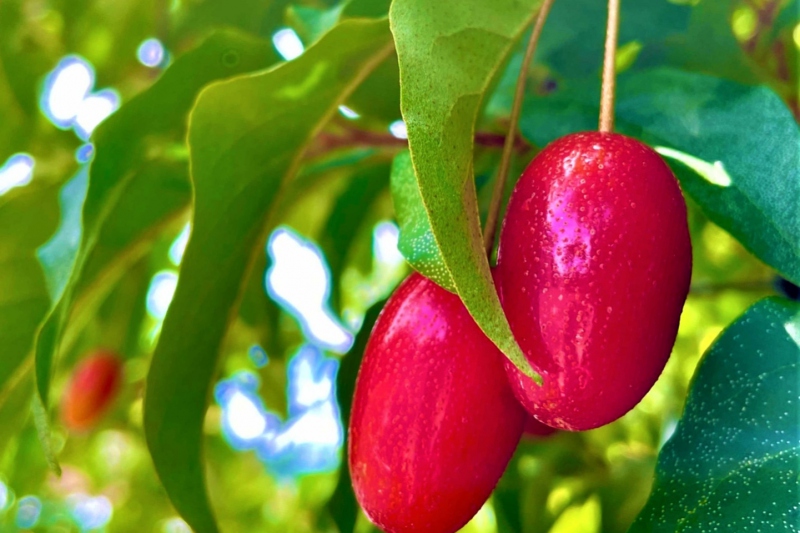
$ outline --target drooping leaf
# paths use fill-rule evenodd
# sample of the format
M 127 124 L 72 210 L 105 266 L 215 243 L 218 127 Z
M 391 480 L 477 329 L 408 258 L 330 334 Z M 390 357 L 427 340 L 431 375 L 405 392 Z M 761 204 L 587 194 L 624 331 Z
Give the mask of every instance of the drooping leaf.
M 420 194 L 420 187 L 415 175 L 409 151 L 405 151 L 395 157 L 391 172 L 391 187 L 395 211 L 401 230 L 398 243 L 398 249 L 414 269 L 451 292 L 457 292 L 452 277 L 446 267 L 439 247 L 432 232 L 430 219 Z
M 533 375 L 533 371 L 512 336 L 493 284 L 482 240 L 472 169 L 475 124 L 482 103 L 519 38 L 536 13 L 538 0 L 485 2 L 479 0 L 457 1 L 396 0 L 391 6 L 390 17 L 399 57 L 403 117 L 407 125 L 411 160 L 418 183 L 424 209 L 428 212 L 432 233 L 441 253 L 443 266 L 451 275 L 454 287 L 478 325 L 497 346 L 526 374 Z
M 674 434 L 659 454 L 654 487 L 649 501 L 631 528 L 630 532 L 707 532 L 712 530 L 745 532 L 766 531 L 795 531 L 800 517 L 797 496 L 800 485 L 800 304 L 772 297 L 756 303 L 725 331 L 705 354 L 695 373 L 683 415 Z
M 348 429 L 350 415 L 358 372 L 374 324 L 383 308 L 385 300 L 375 304 L 366 312 L 360 331 L 356 336 L 351 348 L 341 361 L 336 380 L 336 394 L 344 427 Z M 347 444 L 345 443 L 339 477 L 336 487 L 326 506 L 340 533 L 352 533 L 355 528 L 359 507 L 354 494 L 348 465 Z
M 199 90 L 211 81 L 265 67 L 273 57 L 269 43 L 226 30 L 213 35 L 200 46 L 177 60 L 152 87 L 129 102 L 97 128 L 94 138 L 96 156 L 91 166 L 89 184 L 83 209 L 80 246 L 73 267 L 65 270 L 63 265 L 52 265 L 69 276 L 62 293 L 40 329 L 36 343 L 36 373 L 37 391 L 46 407 L 54 357 L 59 350 L 65 324 L 76 295 L 76 287 L 82 283 L 84 269 L 101 236 L 104 226 L 125 210 L 120 208 L 126 200 L 126 193 L 137 186 L 130 183 L 140 177 L 136 169 L 162 149 L 166 139 L 181 135 L 187 114 Z M 175 206 L 171 201 L 160 202 L 164 182 L 153 180 L 154 189 L 144 193 L 157 199 L 140 208 L 149 213 L 139 220 L 150 222 L 163 220 Z M 128 245 L 133 245 L 152 230 L 152 225 L 128 228 L 133 234 Z
M 800 131 L 790 112 L 776 95 L 766 87 L 750 87 L 707 76 L 668 69 L 656 69 L 619 77 L 616 112 L 617 129 L 659 148 L 674 168 L 683 188 L 701 207 L 710 219 L 729 232 L 756 256 L 796 283 L 800 282 L 800 211 L 797 207 L 800 191 Z M 595 127 L 600 85 L 588 85 L 552 97 L 528 100 L 523 111 L 521 131 L 542 146 L 562 135 Z
M 174 506 L 192 528 L 200 533 L 218 531 L 205 489 L 202 448 L 202 426 L 221 345 L 249 269 L 275 222 L 271 212 L 297 170 L 305 147 L 342 102 L 376 65 L 386 58 L 393 48 L 386 21 L 353 20 L 341 23 L 298 58 L 259 75 L 242 77 L 209 86 L 201 95 L 191 116 L 189 138 L 195 206 L 191 237 L 184 256 L 180 279 L 148 375 L 145 402 L 145 433 L 155 467 Z

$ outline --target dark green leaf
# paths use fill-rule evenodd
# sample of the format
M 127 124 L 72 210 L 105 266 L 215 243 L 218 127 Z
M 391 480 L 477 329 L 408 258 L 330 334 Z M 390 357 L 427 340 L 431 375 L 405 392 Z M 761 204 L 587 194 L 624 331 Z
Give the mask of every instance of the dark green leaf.
M 385 300 L 375 304 L 366 312 L 360 331 L 355 337 L 353 345 L 350 350 L 341 361 L 337 376 L 336 389 L 336 394 L 342 421 L 345 428 L 349 428 L 349 420 L 358 372 L 373 326 L 385 304 Z M 353 490 L 348 466 L 347 445 L 345 444 L 343 451 L 342 461 L 338 483 L 331 497 L 326 506 L 338 528 L 340 533 L 350 533 L 354 531 L 359 509 Z
M 704 356 L 696 371 L 683 416 L 672 438 L 666 443 L 659 456 L 654 487 L 649 501 L 630 530 L 648 532 L 768 531 L 794 532 L 800 519 L 797 496 L 800 480 L 800 304 L 774 298 L 756 303 L 720 336 Z
M 521 35 L 536 13 L 538 0 L 486 2 L 480 0 L 458 1 L 396 0 L 391 7 L 390 16 L 399 58 L 403 117 L 407 125 L 411 158 L 424 207 L 428 213 L 433 235 L 442 255 L 443 265 L 452 277 L 454 287 L 478 325 L 497 346 L 526 374 L 533 375 L 533 371 L 513 338 L 493 284 L 486 253 L 483 247 L 472 168 L 475 124 L 483 100 Z
M 546 63 L 561 75 L 570 78 L 580 78 L 596 74 L 601 70 L 607 3 L 593 0 L 560 0 L 553 4 L 537 50 L 537 62 Z M 621 2 L 619 45 L 638 41 L 642 46 L 635 63 L 639 68 L 664 62 L 668 41 L 687 29 L 691 8 L 687 5 L 681 5 L 665 0 L 651 0 L 645 2 L 631 1 Z
M 96 155 L 91 167 L 91 175 L 82 218 L 82 237 L 76 261 L 63 292 L 42 326 L 36 342 L 36 376 L 37 388 L 43 404 L 47 405 L 53 360 L 59 349 L 65 323 L 77 293 L 75 288 L 82 282 L 84 268 L 102 236 L 103 227 L 126 209 L 121 209 L 128 192 L 140 186 L 129 182 L 142 178 L 137 169 L 156 152 L 163 151 L 164 136 L 180 135 L 185 126 L 186 116 L 199 90 L 211 81 L 265 67 L 272 56 L 269 43 L 228 31 L 213 35 L 200 46 L 175 62 L 151 88 L 129 102 L 100 126 L 94 136 Z M 160 197 L 170 184 L 157 179 L 151 181 L 155 188 L 143 194 L 152 198 L 139 221 L 149 223 L 163 220 L 175 206 L 172 196 Z M 152 226 L 131 227 L 125 230 L 132 232 L 134 239 L 121 249 L 134 244 L 152 230 Z M 64 262 L 51 268 L 64 270 Z
M 272 211 L 297 169 L 306 146 L 352 90 L 393 50 L 386 21 L 353 20 L 343 22 L 298 58 L 259 75 L 248 76 L 209 86 L 200 96 L 191 117 L 189 137 L 195 205 L 192 234 L 185 254 L 179 283 L 164 325 L 148 376 L 145 403 L 145 432 L 155 467 L 175 507 L 197 533 L 218 531 L 205 491 L 202 451 L 202 425 L 222 342 L 249 268 L 259 254 L 263 254 L 266 237 L 275 222 Z
M 711 77 L 668 69 L 656 69 L 620 77 L 618 85 L 616 116 L 618 130 L 644 140 L 669 157 L 683 188 L 702 208 L 709 218 L 729 232 L 755 255 L 796 283 L 800 283 L 800 211 L 797 207 L 800 189 L 800 131 L 790 112 L 776 95 L 766 87 L 749 87 Z M 553 97 L 527 101 L 521 122 L 521 131 L 542 146 L 562 135 L 595 127 L 599 86 L 588 85 Z
M 668 60 L 670 65 L 684 69 L 721 77 L 742 83 L 756 83 L 759 79 L 756 65 L 745 53 L 732 31 L 731 16 L 735 3 L 730 0 L 703 0 L 692 8 L 690 22 L 687 30 L 675 38 L 668 52 Z
M 319 244 L 328 264 L 331 281 L 331 307 L 338 312 L 340 308 L 339 284 L 352 243 L 370 212 L 370 207 L 387 187 L 390 170 L 388 163 L 382 163 L 364 167 L 355 172 L 345 190 L 339 195 L 329 215 L 323 231 L 319 239 Z

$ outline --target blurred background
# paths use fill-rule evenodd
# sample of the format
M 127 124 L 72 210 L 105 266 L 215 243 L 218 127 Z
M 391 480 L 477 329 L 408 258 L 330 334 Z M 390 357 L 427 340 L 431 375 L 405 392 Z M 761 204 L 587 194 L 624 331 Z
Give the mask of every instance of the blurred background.
M 63 251 L 78 242 L 81 208 L 93 155 L 93 130 L 128 101 L 150 88 L 171 65 L 218 28 L 234 28 L 270 43 L 270 63 L 294 59 L 345 13 L 377 17 L 387 13 L 388 1 L 190 0 L 0 0 L 0 339 L 15 338 L 6 351 L 20 349 L 19 364 L 0 366 L 0 531 L 189 532 L 166 498 L 148 455 L 142 429 L 142 393 L 149 362 L 178 279 L 183 252 L 191 232 L 186 161 L 185 131 L 170 131 L 151 143 L 154 176 L 172 166 L 180 169 L 164 195 L 173 205 L 132 246 L 124 212 L 97 254 L 108 256 L 88 279 L 93 284 L 74 305 L 52 387 L 55 411 L 76 363 L 97 348 L 113 349 L 124 361 L 123 385 L 109 412 L 88 432 L 69 431 L 55 416 L 54 443 L 64 471 L 59 479 L 48 469 L 28 407 L 32 393 L 30 350 L 32 335 L 65 268 Z M 390 161 L 405 145 L 405 128 L 400 115 L 396 58 L 392 58 L 369 78 L 310 148 L 298 179 L 302 185 L 282 206 L 279 227 L 269 236 L 224 344 L 223 361 L 205 422 L 207 474 L 211 498 L 223 531 L 336 532 L 335 505 L 328 505 L 340 475 L 345 435 L 336 388 L 341 358 L 350 350 L 368 308 L 385 298 L 409 271 L 397 248 L 398 233 L 388 189 Z M 500 533 L 512 524 L 526 532 L 625 531 L 647 499 L 658 451 L 675 428 L 698 358 L 727 324 L 763 295 L 798 292 L 750 255 L 724 231 L 708 221 L 690 201 L 690 225 L 694 248 L 693 281 L 673 355 L 657 385 L 635 409 L 614 424 L 588 432 L 525 437 L 492 498 L 463 531 L 474 533 Z M 797 55 L 800 45 L 798 2 L 701 0 L 725 5 L 718 18 L 797 116 Z M 483 209 L 488 201 L 520 56 L 517 51 L 485 110 L 476 149 L 476 180 Z M 553 23 L 548 56 L 531 69 L 528 96 L 543 96 L 586 73 L 594 74 L 601 58 L 590 58 L 584 70 L 560 68 L 558 22 Z M 637 40 L 623 43 L 620 71 L 636 64 Z M 537 149 L 523 140 L 512 174 L 516 176 Z M 684 9 L 687 22 L 698 2 L 648 1 Z M 152 199 L 130 190 L 130 204 L 145 209 Z M 360 515 L 355 531 L 368 532 L 373 527 Z

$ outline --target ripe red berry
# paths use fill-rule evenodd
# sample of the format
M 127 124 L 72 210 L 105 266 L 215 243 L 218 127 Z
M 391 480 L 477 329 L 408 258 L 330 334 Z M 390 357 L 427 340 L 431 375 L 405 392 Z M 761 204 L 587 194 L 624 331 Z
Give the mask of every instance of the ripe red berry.
M 589 132 L 569 135 L 550 144 L 527 166 L 512 195 L 501 232 L 497 270 L 501 299 L 513 333 L 525 355 L 545 380 L 542 388 L 507 364 L 513 390 L 528 411 L 545 424 L 566 430 L 585 430 L 609 423 L 633 408 L 652 387 L 667 361 L 676 336 L 680 316 L 689 286 L 691 270 L 691 248 L 684 200 L 674 175 L 656 152 L 638 141 L 618 134 Z
M 524 426 L 523 435 L 524 438 L 528 438 L 533 440 L 548 436 L 558 431 L 557 429 L 544 424 L 529 415 L 526 419 Z
M 468 522 L 486 501 L 505 469 L 521 437 L 525 413 L 511 392 L 503 366 L 503 356 L 476 325 L 459 298 L 418 274 L 412 274 L 390 298 L 376 323 L 367 346 L 357 380 L 349 431 L 349 465 L 355 493 L 367 516 L 382 529 L 391 533 L 415 532 L 452 533 Z
M 105 414 L 115 398 L 121 384 L 122 372 L 122 361 L 111 351 L 97 351 L 79 362 L 67 386 L 62 399 L 61 414 L 62 420 L 69 429 L 76 431 L 83 431 L 89 429 Z

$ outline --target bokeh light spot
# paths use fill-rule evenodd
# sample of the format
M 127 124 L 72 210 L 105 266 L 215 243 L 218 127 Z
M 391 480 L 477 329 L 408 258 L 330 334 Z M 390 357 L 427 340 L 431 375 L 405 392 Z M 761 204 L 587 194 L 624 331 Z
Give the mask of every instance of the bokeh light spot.
M 286 60 L 291 60 L 301 55 L 304 51 L 304 45 L 295 31 L 289 28 L 285 28 L 276 32 L 273 36 L 272 41 L 279 54 Z
M 403 264 L 404 258 L 398 249 L 399 235 L 399 228 L 395 223 L 388 221 L 382 221 L 376 225 L 374 229 L 373 250 L 374 255 L 377 261 L 388 267 L 393 268 Z
M 329 294 L 330 274 L 322 256 L 317 247 L 285 228 L 279 228 L 271 236 L 266 249 L 274 261 L 266 276 L 267 293 L 299 320 L 305 336 L 327 348 L 343 353 L 347 351 L 352 343 L 352 335 L 342 327 L 328 307 L 327 302 Z
M 214 393 L 216 402 L 221 406 L 223 435 L 232 448 L 242 451 L 255 450 L 259 458 L 277 478 L 293 478 L 301 474 L 328 471 L 338 466 L 343 437 L 343 430 L 335 394 L 335 383 L 338 361 L 324 355 L 318 348 L 308 345 L 301 348 L 290 360 L 287 370 L 288 419 L 284 422 L 274 413 L 267 411 L 257 393 L 259 377 L 249 371 L 242 371 L 218 383 Z
M 339 111 L 344 117 L 352 120 L 360 117 L 360 114 L 348 107 L 344 105 L 339 105 Z
M 148 312 L 150 316 L 158 320 L 163 320 L 174 295 L 178 280 L 178 276 L 177 272 L 170 270 L 165 270 L 157 273 L 153 278 L 147 293 L 146 306 Z
M 33 157 L 25 153 L 19 153 L 11 156 L 0 168 L 0 195 L 4 194 L 13 188 L 27 185 L 32 181 L 33 173 L 34 161 Z
M 173 517 L 163 522 L 162 533 L 192 533 L 191 529 L 185 521 L 178 517 Z
M 24 529 L 34 527 L 39 520 L 42 509 L 42 503 L 40 499 L 34 496 L 25 496 L 19 500 L 17 508 L 16 521 L 17 526 Z
M 0 512 L 6 510 L 9 505 L 11 501 L 11 496 L 10 491 L 5 483 L 0 480 Z
M 94 154 L 94 147 L 92 143 L 86 143 L 76 148 L 75 158 L 78 163 L 83 164 L 89 162 L 92 158 Z
M 190 236 L 191 228 L 191 224 L 187 223 L 171 245 L 168 254 L 170 259 L 174 265 L 178 266 L 181 262 Z
M 59 128 L 66 129 L 71 127 L 80 110 L 84 100 L 93 87 L 95 75 L 91 64 L 80 56 L 71 55 L 63 58 L 51 72 L 46 76 L 40 102 L 41 110 L 49 120 Z
M 155 38 L 150 38 L 143 41 L 139 46 L 137 50 L 137 59 L 144 65 L 148 67 L 157 67 L 162 64 L 165 56 L 165 50 L 161 41 Z
M 108 89 L 104 89 L 85 98 L 82 102 L 74 122 L 75 133 L 84 141 L 88 140 L 95 128 L 110 115 L 119 108 L 120 102 L 119 96 L 114 90 Z
M 399 139 L 407 139 L 408 137 L 406 123 L 402 120 L 398 120 L 391 123 L 389 127 L 390 133 L 395 137 Z
M 67 503 L 70 508 L 71 514 L 78 524 L 82 531 L 85 531 L 105 527 L 110 521 L 113 514 L 113 507 L 109 499 L 104 496 L 93 497 L 80 493 L 70 495 L 67 499 Z
M 261 346 L 257 345 L 252 345 L 248 351 L 248 355 L 250 360 L 257 368 L 261 368 L 267 365 L 269 361 L 269 357 L 265 350 Z

